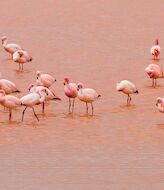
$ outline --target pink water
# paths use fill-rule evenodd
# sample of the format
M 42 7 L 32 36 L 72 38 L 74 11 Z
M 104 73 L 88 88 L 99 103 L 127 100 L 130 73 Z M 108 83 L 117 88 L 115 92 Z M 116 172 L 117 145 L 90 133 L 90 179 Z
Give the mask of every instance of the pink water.
M 22 93 L 16 96 L 20 97 L 27 93 L 27 87 L 30 83 L 35 82 L 35 71 L 40 70 L 51 74 L 58 80 L 53 88 L 57 95 L 61 97 L 63 101 L 50 102 L 46 107 L 46 113 L 41 115 L 41 107 L 37 106 L 36 111 L 40 119 L 40 123 L 34 118 L 30 108 L 26 113 L 24 122 L 21 122 L 21 113 L 23 108 L 13 112 L 13 121 L 8 123 L 8 114 L 2 108 L 0 112 L 0 151 L 1 155 L 0 168 L 0 190 L 7 190 L 92 190 L 162 190 L 164 186 L 164 115 L 158 112 L 155 106 L 157 96 L 164 96 L 164 80 L 158 80 L 158 87 L 154 89 L 151 86 L 151 81 L 144 72 L 145 67 L 152 62 L 149 50 L 157 36 L 163 51 L 164 42 L 164 26 L 162 20 L 164 16 L 163 0 L 156 1 L 106 0 L 41 0 L 30 1 L 8 0 L 1 2 L 0 11 L 0 20 L 1 26 L 0 35 L 7 35 L 10 42 L 18 43 L 30 52 L 34 59 L 25 65 L 25 73 L 17 72 L 18 65 L 7 60 L 9 55 L 0 47 L 0 70 L 5 78 L 9 79 L 17 84 Z M 67 115 L 68 101 L 63 92 L 63 79 L 65 75 L 70 76 L 72 82 L 83 82 L 85 86 L 95 88 L 103 97 L 95 103 L 95 115 L 87 117 L 85 113 L 85 105 L 77 100 L 75 106 L 75 115 Z M 115 91 L 115 84 L 123 79 L 128 79 L 135 83 L 140 93 L 132 96 L 132 106 L 126 107 L 126 96 Z M 159 63 L 163 68 L 164 55 L 162 51 Z

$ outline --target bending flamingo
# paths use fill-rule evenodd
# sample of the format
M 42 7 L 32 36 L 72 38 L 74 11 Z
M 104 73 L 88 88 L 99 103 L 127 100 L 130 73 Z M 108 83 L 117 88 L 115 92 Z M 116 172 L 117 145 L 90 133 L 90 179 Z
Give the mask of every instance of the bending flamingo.
M 160 53 L 161 50 L 160 49 L 158 38 L 157 40 L 156 38 L 155 45 L 151 47 L 150 52 L 154 57 L 154 59 L 158 59 L 158 57 Z
M 28 107 L 31 107 L 35 116 L 39 122 L 39 119 L 36 114 L 34 108 L 35 105 L 43 104 L 45 100 L 46 96 L 47 95 L 48 95 L 47 91 L 43 89 L 44 90 L 42 90 L 38 93 L 31 93 L 24 96 L 20 99 L 21 103 L 21 104 L 25 106 L 25 110 L 24 108 L 22 115 L 22 120 L 23 122 L 25 112 Z
M 116 84 L 116 88 L 118 92 L 119 91 L 123 92 L 123 93 L 128 95 L 127 101 L 127 105 L 130 105 L 131 101 L 131 97 L 130 94 L 137 93 L 138 93 L 138 91 L 135 85 L 131 82 L 127 80 L 122 80 L 121 82 Z
M 46 95 L 46 99 L 44 100 L 62 100 L 60 98 L 56 96 L 54 92 L 47 88 L 43 86 L 37 86 L 33 84 L 30 84 L 28 88 L 29 91 L 33 93 L 33 92 L 38 93 L 43 90 L 46 90 L 48 95 Z M 42 113 L 44 113 L 45 107 L 43 102 L 42 107 Z
M 7 95 L 8 94 L 17 92 L 21 92 L 17 89 L 16 85 L 12 82 L 6 79 L 0 79 L 0 89 L 3 89 Z
M 65 77 L 64 80 L 64 90 L 65 94 L 69 99 L 69 105 L 68 112 L 71 113 L 71 106 L 72 108 L 72 114 L 74 110 L 75 97 L 76 98 L 78 93 L 77 89 L 77 85 L 74 83 L 70 83 L 70 81 L 68 77 Z M 71 104 L 71 99 L 73 99 L 72 103 Z
M 151 79 L 152 77 L 152 86 L 155 87 L 156 87 L 157 84 L 156 79 L 161 78 L 163 78 L 164 76 L 162 68 L 158 65 L 156 64 L 149 64 L 146 68 L 145 70 L 147 74 L 148 74 Z
M 17 97 L 10 95 L 6 95 L 5 91 L 4 90 L 0 90 L 0 104 L 5 107 L 9 109 L 9 120 L 11 120 L 12 116 L 12 110 L 17 108 L 17 107 L 21 105 L 21 103 L 20 99 L 17 98 Z
M 49 88 L 55 81 L 56 83 L 56 79 L 50 75 L 48 74 L 43 74 L 39 71 L 37 71 L 36 74 L 37 74 L 37 78 L 36 82 L 37 86 L 43 86 Z
M 11 54 L 12 57 L 12 55 L 15 51 L 20 50 L 22 49 L 20 45 L 12 43 L 7 43 L 7 37 L 6 36 L 2 36 L 1 38 L 3 47 L 4 47 L 5 51 L 6 51 Z
M 22 70 L 23 72 L 23 67 L 24 63 L 29 62 L 33 61 L 32 60 L 32 57 L 31 56 L 27 51 L 23 50 L 19 50 L 14 53 L 12 58 L 14 61 L 15 62 L 19 64 L 19 70 Z
M 101 95 L 97 93 L 94 89 L 88 88 L 84 88 L 82 83 L 78 83 L 78 88 L 77 86 L 78 92 L 78 98 L 82 101 L 86 103 L 86 110 L 88 115 L 88 103 L 90 103 L 92 108 L 92 114 L 93 116 L 94 108 L 92 103 L 98 99 L 100 96 L 101 98 Z

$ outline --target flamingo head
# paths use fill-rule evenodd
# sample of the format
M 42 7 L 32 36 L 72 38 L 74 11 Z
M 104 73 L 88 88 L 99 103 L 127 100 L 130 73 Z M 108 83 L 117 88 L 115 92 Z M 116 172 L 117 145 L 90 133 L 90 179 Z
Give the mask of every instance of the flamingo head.
M 41 88 L 40 93 L 45 93 L 46 96 L 50 95 L 49 94 L 47 89 L 42 89 Z
M 5 96 L 6 93 L 5 92 L 2 88 L 0 91 L 0 96 Z
M 84 87 L 83 83 L 79 82 L 81 83 L 78 83 L 77 88 L 77 90 L 82 89 Z
M 39 77 L 41 75 L 41 71 L 36 71 L 37 76 Z
M 28 87 L 29 92 L 35 85 L 36 84 L 30 84 Z
M 71 83 L 70 82 L 69 77 L 64 77 L 64 85 Z
M 5 43 L 3 42 L 7 40 L 7 36 L 3 36 L 1 37 L 2 43 Z
M 146 68 L 145 70 L 147 74 L 148 74 L 150 78 L 153 78 L 154 76 L 155 71 L 149 68 Z
M 157 98 L 156 106 L 159 106 L 157 105 L 162 103 L 162 98 L 160 97 Z
M 19 51 L 17 51 L 18 54 L 20 58 L 23 56 L 23 52 Z

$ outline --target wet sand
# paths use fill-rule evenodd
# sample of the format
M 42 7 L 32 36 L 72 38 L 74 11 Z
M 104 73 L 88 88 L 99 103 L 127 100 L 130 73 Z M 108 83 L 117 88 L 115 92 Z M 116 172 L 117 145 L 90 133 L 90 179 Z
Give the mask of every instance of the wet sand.
M 9 56 L 0 46 L 0 70 L 5 78 L 9 79 L 16 83 L 22 92 L 19 97 L 27 93 L 27 86 L 35 81 L 35 71 L 40 70 L 49 73 L 56 77 L 57 81 L 53 87 L 57 95 L 62 98 L 62 102 L 54 101 L 47 105 L 45 115 L 41 114 L 41 107 L 37 106 L 36 111 L 40 119 L 40 123 L 35 120 L 30 109 L 25 116 L 25 121 L 21 123 L 21 112 L 23 108 L 13 112 L 13 121 L 8 123 L 8 115 L 1 107 L 0 116 L 0 150 L 1 154 L 0 173 L 1 190 L 75 190 L 109 190 L 159 190 L 164 189 L 164 115 L 158 112 L 155 106 L 157 96 L 164 96 L 164 80 L 159 80 L 157 89 L 151 88 L 151 81 L 144 72 L 145 67 L 150 63 L 154 62 L 151 58 L 149 50 L 157 36 L 163 51 L 164 29 L 162 21 L 164 15 L 163 8 L 163 0 L 153 1 L 109 0 L 73 0 L 42 0 L 28 1 L 8 0 L 1 2 L 0 11 L 1 35 L 7 35 L 10 42 L 18 43 L 30 52 L 34 59 L 25 65 L 25 72 L 17 72 L 18 65 L 7 60 Z M 74 115 L 67 115 L 68 101 L 63 92 L 63 77 L 67 74 L 73 82 L 83 82 L 85 86 L 95 88 L 103 97 L 95 103 L 95 115 L 87 117 L 85 113 L 85 105 L 77 100 Z M 126 96 L 115 91 L 115 84 L 123 79 L 128 79 L 135 83 L 139 90 L 139 95 L 132 95 L 132 106 L 126 107 Z M 164 68 L 164 56 L 163 52 L 158 63 Z

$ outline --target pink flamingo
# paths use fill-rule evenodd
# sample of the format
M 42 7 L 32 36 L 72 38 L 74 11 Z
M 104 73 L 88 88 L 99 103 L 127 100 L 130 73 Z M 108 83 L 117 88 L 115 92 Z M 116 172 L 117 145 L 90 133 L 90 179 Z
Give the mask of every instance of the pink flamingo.
M 157 100 L 156 105 L 159 111 L 163 113 L 164 113 L 164 98 L 158 97 Z
M 6 95 L 5 91 L 4 90 L 0 90 L 0 104 L 5 107 L 9 109 L 9 120 L 11 120 L 12 116 L 12 109 L 16 109 L 17 107 L 21 105 L 21 101 L 16 97 L 11 95 Z
M 71 113 L 70 108 L 71 110 L 71 105 L 72 107 L 72 114 L 74 110 L 75 97 L 76 98 L 78 94 L 77 88 L 77 85 L 74 83 L 70 83 L 70 81 L 68 77 L 65 77 L 64 80 L 64 90 L 65 94 L 69 99 L 69 107 L 68 112 Z M 71 99 L 73 99 L 73 101 L 71 104 Z
M 9 43 L 8 45 L 7 41 L 7 37 L 6 36 L 2 36 L 1 38 L 3 47 L 4 47 L 5 51 L 6 51 L 11 54 L 12 57 L 12 55 L 15 51 L 20 50 L 22 49 L 20 45 L 12 43 Z
M 12 82 L 6 79 L 0 79 L 0 89 L 3 89 L 7 95 L 8 94 L 17 92 L 21 92 L 17 89 L 16 85 Z
M 154 59 L 158 59 L 158 57 L 160 53 L 160 48 L 158 39 L 156 39 L 155 45 L 151 47 L 150 52 L 154 57 Z
M 47 95 L 45 100 L 62 100 L 60 98 L 56 96 L 54 92 L 47 88 L 43 86 L 37 86 L 33 84 L 30 84 L 28 88 L 29 91 L 33 93 L 33 92 L 38 93 L 43 90 L 46 90 L 48 95 Z M 44 113 L 44 107 L 45 109 L 44 104 L 44 102 L 42 105 L 42 113 Z
M 156 64 L 149 64 L 146 68 L 145 70 L 147 74 L 148 74 L 151 79 L 152 77 L 152 86 L 155 87 L 156 87 L 157 84 L 156 81 L 157 78 L 163 78 L 164 76 L 162 68 L 158 65 Z
M 48 74 L 42 74 L 40 73 L 42 72 L 38 71 L 35 73 L 37 74 L 37 78 L 36 82 L 37 86 L 43 86 L 49 88 L 55 81 L 56 83 L 56 79 L 50 75 Z
M 118 92 L 119 91 L 123 92 L 123 93 L 128 95 L 127 101 L 127 105 L 130 105 L 131 99 L 131 98 L 130 94 L 137 93 L 138 93 L 138 91 L 135 85 L 131 82 L 127 80 L 122 80 L 121 82 L 116 84 L 116 88 Z
M 24 96 L 20 99 L 21 103 L 21 104 L 25 106 L 25 110 L 24 108 L 22 115 L 22 120 L 23 122 L 24 114 L 25 112 L 28 107 L 31 107 L 35 116 L 39 122 L 39 119 L 36 114 L 34 108 L 35 105 L 43 104 L 45 100 L 46 96 L 47 94 L 48 96 L 48 92 L 44 89 L 43 89 L 38 93 L 31 93 Z
M 93 116 L 94 108 L 92 103 L 98 99 L 98 98 L 102 96 L 98 94 L 94 89 L 88 88 L 84 88 L 82 83 L 78 83 L 78 88 L 77 86 L 78 92 L 78 98 L 82 101 L 86 103 L 86 110 L 88 115 L 88 103 L 90 103 L 92 108 L 92 114 Z
M 13 57 L 14 62 L 18 63 L 19 65 L 19 70 L 22 70 L 23 72 L 23 64 L 27 62 L 31 62 L 32 61 L 32 57 L 31 56 L 27 51 L 23 50 L 19 50 L 14 53 L 12 59 Z M 22 64 L 22 69 L 21 67 Z

